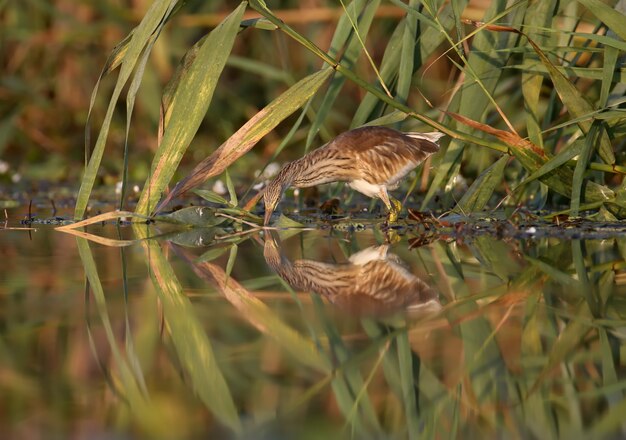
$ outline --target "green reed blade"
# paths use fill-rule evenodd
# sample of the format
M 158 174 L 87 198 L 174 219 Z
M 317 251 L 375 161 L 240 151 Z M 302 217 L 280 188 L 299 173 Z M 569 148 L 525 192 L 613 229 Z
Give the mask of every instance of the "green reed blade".
M 541 88 L 544 80 L 543 76 L 535 73 L 527 72 L 523 72 L 521 79 L 522 91 L 524 99 L 524 104 L 526 112 L 526 123 L 529 139 L 536 145 L 543 148 L 543 137 L 541 133 L 541 116 L 539 107 L 541 95 Z M 553 20 L 553 12 L 556 6 L 556 0 L 548 0 L 550 1 L 532 2 L 528 5 L 524 19 L 524 24 L 529 27 L 526 33 L 545 49 L 545 44 L 549 42 L 549 36 L 545 36 L 537 27 L 545 28 L 549 28 Z M 524 65 L 537 62 L 537 55 L 533 52 L 528 52 L 524 54 Z
M 122 185 L 118 209 L 123 211 L 128 181 L 128 171 L 129 151 L 128 146 L 131 121 L 136 95 L 141 84 L 147 62 L 151 53 L 153 47 L 160 33 L 160 27 L 151 35 L 139 60 L 127 94 L 126 103 L 126 125 L 124 141 L 123 166 L 122 177 Z
M 582 150 L 584 145 L 583 141 L 577 140 L 571 147 L 563 149 L 557 154 L 549 159 L 541 166 L 537 170 L 533 172 L 521 182 L 517 185 L 516 190 L 524 185 L 542 177 L 567 163 L 576 156 L 579 155 Z
M 225 171 L 225 176 L 226 184 L 229 194 L 230 199 L 229 204 L 229 205 L 233 206 L 237 206 L 238 204 L 238 200 L 235 188 L 229 172 L 227 168 Z
M 608 46 L 604 48 L 604 59 L 602 72 L 603 72 L 601 89 L 599 101 L 599 107 L 602 108 L 608 104 L 609 93 L 615 76 L 618 58 L 620 51 L 612 47 Z
M 533 40 L 527 39 L 546 68 L 561 100 L 566 107 L 569 113 L 574 117 L 579 117 L 595 110 L 590 103 L 574 85 L 549 59 L 537 44 Z M 598 152 L 602 159 L 608 164 L 615 164 L 615 158 L 610 140 L 607 133 L 603 131 L 600 134 L 600 140 L 598 148 Z M 577 124 L 586 135 L 591 128 L 591 122 L 584 120 Z
M 578 2 L 582 4 L 609 28 L 623 40 L 626 40 L 626 17 L 615 8 L 610 7 L 605 3 L 599 0 L 578 0 Z
M 507 155 L 504 155 L 482 173 L 472 184 L 458 203 L 455 209 L 463 213 L 479 212 L 484 208 L 493 194 L 497 186 L 501 184 L 503 178 L 505 166 L 510 159 Z
M 351 69 L 356 62 L 363 48 L 355 36 L 356 32 L 365 37 L 368 32 L 374 16 L 380 2 L 379 0 L 372 1 L 356 0 L 350 4 L 338 23 L 328 52 L 330 56 L 334 58 L 344 49 L 343 53 L 340 59 L 347 69 Z M 316 135 L 326 119 L 346 80 L 345 76 L 336 73 L 332 78 L 327 91 L 307 135 L 305 150 L 309 149 L 313 142 Z M 360 17 L 356 31 L 352 26 L 351 17 Z
M 243 2 L 225 20 L 206 37 L 191 65 L 183 74 L 183 79 L 177 87 L 168 111 L 171 116 L 166 120 L 162 139 L 152 164 L 150 177 L 146 182 L 136 209 L 137 213 L 150 214 L 173 176 L 184 153 L 191 142 L 205 115 L 222 71 L 233 46 L 247 2 Z
M 226 283 L 230 277 L 233 268 L 237 258 L 238 248 L 237 244 L 233 244 L 230 249 L 229 256 L 226 267 L 225 271 L 226 279 Z
M 501 69 L 507 62 L 509 55 L 494 51 L 501 43 L 495 36 L 481 31 L 474 37 L 469 55 L 463 69 L 467 72 L 463 87 L 454 97 L 449 108 L 473 119 L 480 120 L 488 106 L 501 75 Z M 436 192 L 449 187 L 451 179 L 455 177 L 451 170 L 458 168 L 466 143 L 454 139 L 448 146 L 434 175 L 433 180 L 422 203 L 422 210 L 426 207 Z M 492 2 L 484 16 L 483 21 L 488 22 L 508 11 L 507 2 L 501 0 Z M 460 124 L 459 129 L 466 132 L 471 132 Z M 494 74 L 486 77 L 486 73 L 496 72 Z
M 170 200 L 205 181 L 205 180 L 222 172 L 236 160 L 252 148 L 259 140 L 300 107 L 313 95 L 326 80 L 333 70 L 329 68 L 325 68 L 304 78 L 295 84 L 260 111 L 235 133 L 212 154 L 197 165 L 189 176 L 179 181 L 175 187 L 159 204 L 155 211 L 157 212 L 165 206 Z
M 579 214 L 583 189 L 583 183 L 589 162 L 592 154 L 595 149 L 595 144 L 597 140 L 596 134 L 600 131 L 600 134 L 606 134 L 603 129 L 595 122 L 589 129 L 575 167 L 572 182 L 572 192 L 570 200 L 571 217 L 577 217 Z
M 178 0 L 155 0 L 140 23 L 134 31 L 123 58 L 119 75 L 112 95 L 94 148 L 85 171 L 77 198 L 74 216 L 76 220 L 82 219 L 85 212 L 102 158 L 111 122 L 116 104 L 124 86 L 135 68 L 136 63 L 152 36 L 163 23 L 164 19 L 176 4 Z
M 388 42 L 380 65 L 380 74 L 384 82 L 391 87 L 396 79 L 400 59 L 403 35 L 406 24 L 406 17 L 397 25 Z M 353 117 L 350 128 L 355 128 L 363 125 L 374 116 L 380 116 L 385 106 L 377 96 L 368 92 L 360 103 Z M 372 86 L 382 91 L 382 87 L 377 84 Z
M 403 31 L 400 61 L 398 72 L 398 78 L 396 90 L 396 99 L 401 103 L 406 104 L 409 96 L 415 65 L 416 45 L 418 36 L 417 32 L 418 28 L 418 20 L 407 20 Z M 419 0 L 410 0 L 408 6 L 415 9 L 419 4 Z
M 598 67 L 584 67 L 554 66 L 556 70 L 563 75 L 571 76 L 577 78 L 599 80 L 603 80 L 603 69 Z M 511 64 L 502 68 L 505 69 L 511 69 L 524 71 L 534 73 L 540 73 L 548 76 L 549 71 L 543 63 L 529 61 L 528 64 L 518 65 L 520 64 Z M 626 83 L 626 68 L 616 68 L 614 75 L 614 80 L 618 83 Z

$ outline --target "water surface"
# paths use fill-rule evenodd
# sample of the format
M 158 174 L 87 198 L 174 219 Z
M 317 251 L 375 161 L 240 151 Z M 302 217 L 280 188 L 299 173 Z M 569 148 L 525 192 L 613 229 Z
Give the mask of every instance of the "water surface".
M 268 231 L 218 240 L 223 233 L 208 231 L 163 236 L 157 226 L 119 227 L 108 225 L 86 228 L 89 233 L 112 240 L 103 244 L 38 225 L 35 230 L 0 230 L 0 302 L 0 433 L 21 438 L 109 435 L 138 437 L 355 438 L 507 438 L 618 437 L 626 435 L 625 303 L 626 238 L 619 236 L 596 240 L 566 240 L 562 238 L 499 239 L 493 234 L 427 240 L 408 229 L 392 236 L 379 231 Z

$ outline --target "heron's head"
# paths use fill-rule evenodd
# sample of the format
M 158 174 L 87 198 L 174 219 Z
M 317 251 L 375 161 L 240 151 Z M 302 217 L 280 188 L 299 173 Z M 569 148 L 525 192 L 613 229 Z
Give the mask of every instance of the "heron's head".
M 284 191 L 283 185 L 275 179 L 267 185 L 267 186 L 264 190 L 263 199 L 265 208 L 264 225 L 268 225 L 270 221 L 272 215 L 277 206 L 281 199 Z

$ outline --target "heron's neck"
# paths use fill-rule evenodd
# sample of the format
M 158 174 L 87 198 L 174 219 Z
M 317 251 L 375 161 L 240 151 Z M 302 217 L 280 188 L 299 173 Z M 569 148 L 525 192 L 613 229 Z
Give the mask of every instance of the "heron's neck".
M 291 185 L 295 187 L 301 188 L 314 186 L 335 181 L 345 180 L 345 176 L 341 175 L 342 165 L 336 158 L 329 155 L 325 149 L 318 149 L 299 159 L 289 164 L 286 168 L 290 168 L 286 171 L 291 177 Z

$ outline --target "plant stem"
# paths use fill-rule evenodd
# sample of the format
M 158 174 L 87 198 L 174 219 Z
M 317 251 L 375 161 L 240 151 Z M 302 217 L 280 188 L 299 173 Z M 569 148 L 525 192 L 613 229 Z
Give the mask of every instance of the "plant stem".
M 249 5 L 275 25 L 283 32 L 302 45 L 329 65 L 335 70 L 388 105 L 440 131 L 453 138 L 483 146 L 502 153 L 513 155 L 511 149 L 505 144 L 484 139 L 465 133 L 451 129 L 428 117 L 415 112 L 409 107 L 397 101 L 369 83 L 347 68 L 342 65 L 311 41 L 294 30 L 271 12 L 262 0 L 251 0 Z M 612 165 L 597 163 L 590 163 L 589 167 L 595 170 L 619 174 L 626 174 L 626 166 Z

